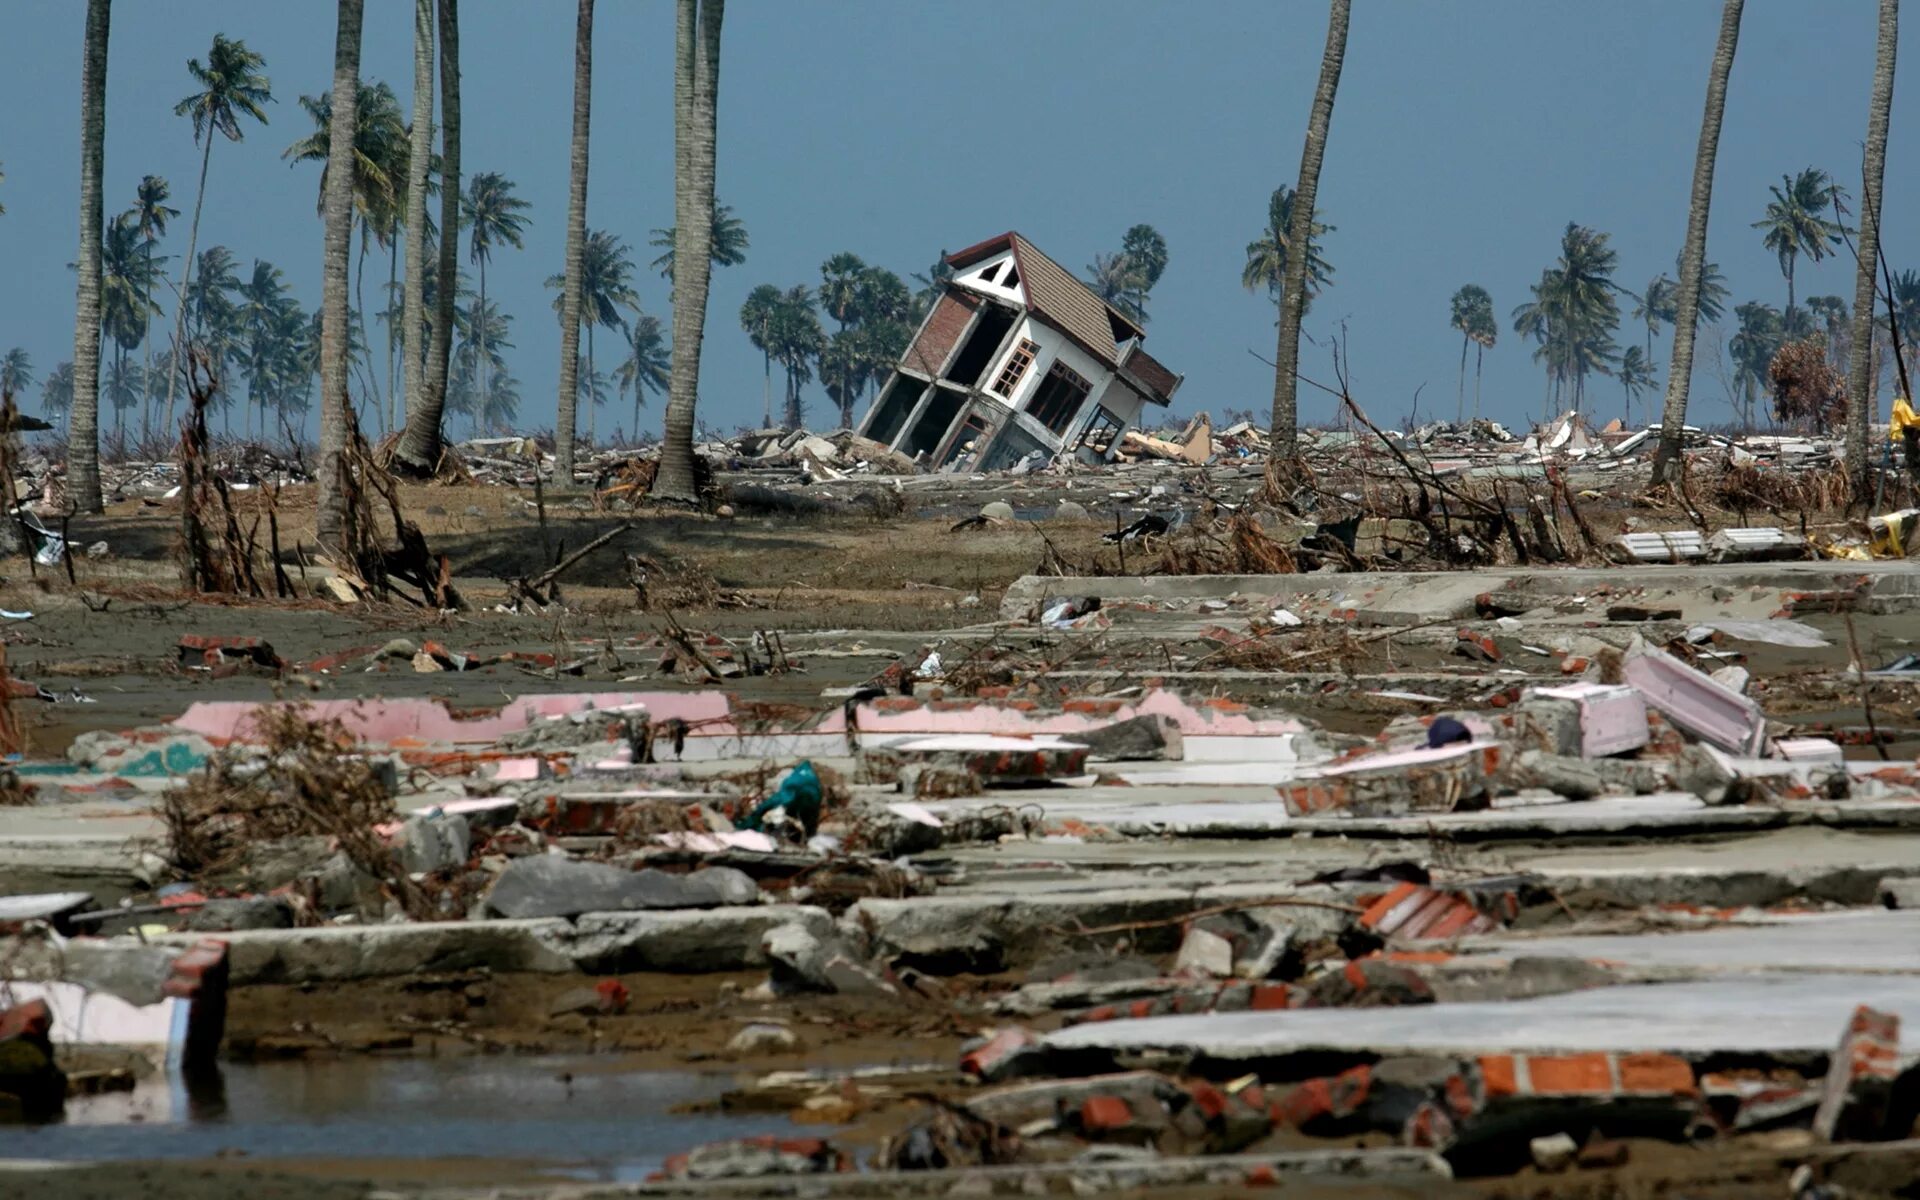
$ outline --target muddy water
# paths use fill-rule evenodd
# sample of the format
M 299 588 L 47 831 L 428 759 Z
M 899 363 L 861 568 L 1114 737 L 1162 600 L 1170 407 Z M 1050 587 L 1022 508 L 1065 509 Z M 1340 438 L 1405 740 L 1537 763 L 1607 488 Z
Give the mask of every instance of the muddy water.
M 779 1116 L 682 1115 L 670 1112 L 675 1106 L 716 1096 L 730 1084 L 727 1075 L 625 1070 L 606 1056 L 544 1056 L 540 1057 L 404 1059 L 372 1058 L 223 1065 L 217 1074 L 188 1084 L 155 1081 L 132 1092 L 73 1100 L 62 1123 L 34 1129 L 0 1128 L 0 1157 L 92 1161 L 244 1157 L 250 1160 L 373 1160 L 487 1158 L 515 1161 L 539 1172 L 586 1179 L 622 1181 L 642 1178 L 669 1155 L 702 1142 L 734 1136 L 793 1131 L 794 1126 Z

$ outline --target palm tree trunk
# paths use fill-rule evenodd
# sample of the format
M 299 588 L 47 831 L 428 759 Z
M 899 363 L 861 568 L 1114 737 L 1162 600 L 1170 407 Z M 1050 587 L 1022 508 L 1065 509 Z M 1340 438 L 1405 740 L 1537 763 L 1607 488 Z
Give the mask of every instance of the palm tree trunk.
M 317 537 L 322 546 L 338 554 L 341 567 L 350 566 L 345 553 L 353 540 L 344 461 L 353 416 L 348 391 L 350 332 L 348 305 L 348 262 L 354 213 L 355 161 L 352 142 L 357 122 L 357 92 L 364 0 L 339 0 L 327 179 L 323 197 L 324 236 L 322 322 L 320 357 L 321 386 L 320 451 L 317 469 Z
M 425 475 L 437 469 L 442 447 L 442 425 L 455 316 L 460 187 L 460 78 L 457 0 L 438 0 L 442 118 L 442 155 L 440 240 L 438 245 L 436 311 L 425 381 L 417 407 L 410 395 L 405 429 L 395 458 L 412 472 Z
M 402 303 L 403 345 L 404 361 L 402 371 L 406 413 L 409 419 L 423 396 L 427 354 L 424 303 L 424 286 L 426 266 L 426 187 L 432 152 L 434 46 L 434 0 L 415 0 L 413 47 L 414 71 L 406 201 L 404 217 L 406 246 L 405 282 Z M 442 237 L 453 236 L 443 227 Z
M 1853 333 L 1848 378 L 1848 426 L 1846 436 L 1846 462 L 1860 502 L 1867 501 L 1873 471 L 1868 449 L 1870 424 L 1876 415 L 1873 334 L 1885 154 L 1896 59 L 1898 0 L 1880 0 L 1872 97 L 1864 155 Z
M 1722 19 L 1711 67 L 1690 198 L 1690 210 L 1682 256 L 1673 329 L 1673 344 L 1660 440 L 1652 476 L 1656 484 L 1677 476 L 1692 368 L 1713 178 L 1728 83 L 1739 36 L 1743 0 L 1724 0 Z
M 766 323 L 763 319 L 762 339 L 763 345 L 763 424 L 762 428 L 768 428 L 772 425 L 770 383 L 770 352 L 765 349 L 766 329 Z
M 588 176 L 594 0 L 578 0 L 570 158 L 570 187 L 565 250 L 561 324 L 562 334 L 556 420 L 556 486 L 571 486 L 574 476 L 574 444 L 578 414 L 578 363 Z
M 1464 372 L 1470 339 L 1463 334 L 1462 351 L 1460 362 L 1459 381 L 1459 392 L 1457 401 L 1456 424 L 1461 423 L 1464 419 Z
M 174 350 L 176 356 L 175 369 L 170 372 L 164 423 L 170 426 L 173 420 L 177 384 L 186 367 L 186 318 L 189 289 L 197 243 L 197 234 L 201 216 L 214 132 L 209 128 L 206 138 L 193 218 L 190 228 L 179 291 Z
M 1476 373 L 1476 387 L 1474 413 L 1474 418 L 1476 422 L 1480 419 L 1481 409 L 1481 385 L 1484 351 L 1484 346 L 1476 345 L 1475 357 Z
M 657 498 L 696 504 L 692 441 L 710 276 L 716 145 L 716 120 L 719 55 L 725 0 L 679 0 L 676 34 L 675 112 L 676 120 L 676 215 L 671 386 L 664 419 L 662 458 L 653 489 Z
M 596 378 L 594 372 L 594 362 L 593 345 L 594 322 L 588 321 L 585 328 L 586 342 L 586 376 L 587 394 L 585 443 L 590 451 L 595 443 L 595 434 L 597 401 Z
M 476 329 L 479 347 L 476 357 L 477 361 L 478 394 L 469 420 L 476 428 L 481 411 L 485 408 L 489 396 L 490 360 L 492 356 L 489 321 L 490 317 L 486 303 L 486 257 L 481 257 L 478 264 L 479 282 Z
M 1283 278 L 1273 401 L 1270 471 L 1296 456 L 1298 431 L 1297 378 L 1300 327 L 1306 301 L 1307 261 L 1321 167 L 1347 39 L 1351 0 L 1331 0 L 1327 39 L 1309 121 L 1291 213 L 1287 259 Z
M 1794 281 L 1794 273 L 1795 257 L 1790 254 L 1786 259 L 1785 275 L 1787 291 L 1787 302 L 1784 316 L 1789 320 L 1793 311 L 1795 302 Z
M 396 422 L 397 385 L 398 387 L 394 322 L 391 316 L 391 309 L 397 278 L 399 249 L 398 238 L 394 236 L 389 242 L 389 274 L 387 304 L 386 354 L 387 362 L 386 400 L 383 415 L 383 431 L 394 429 Z
M 143 295 L 142 326 L 143 371 L 139 395 L 142 409 L 142 441 L 151 439 L 153 407 L 151 400 L 152 328 L 152 315 L 154 307 L 152 301 L 152 259 L 153 247 L 151 237 L 144 248 L 146 280 L 146 287 Z
M 370 365 L 366 360 L 370 352 L 370 343 L 364 305 L 364 270 L 371 237 L 370 225 L 362 218 L 360 246 L 357 261 L 355 284 L 355 308 L 354 319 L 359 329 L 361 349 L 360 369 L 365 387 L 371 398 L 370 411 L 376 418 L 381 410 L 381 401 Z
M 89 0 L 85 29 L 81 107 L 80 227 L 73 364 L 73 393 L 69 409 L 68 502 L 83 512 L 99 512 L 103 508 L 100 477 L 98 424 L 101 285 L 102 187 L 110 0 Z

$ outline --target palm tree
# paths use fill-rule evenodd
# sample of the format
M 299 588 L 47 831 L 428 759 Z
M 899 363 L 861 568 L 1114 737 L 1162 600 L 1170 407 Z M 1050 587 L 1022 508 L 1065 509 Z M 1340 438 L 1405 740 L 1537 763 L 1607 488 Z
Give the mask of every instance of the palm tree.
M 1646 331 L 1645 356 L 1651 361 L 1652 343 L 1662 324 L 1671 320 L 1674 306 L 1676 283 L 1663 272 L 1650 281 L 1643 293 L 1635 297 L 1636 303 L 1630 315 L 1631 320 L 1644 323 Z
M 352 332 L 348 309 L 348 268 L 358 164 L 353 142 L 357 123 L 359 59 L 364 0 L 339 0 L 331 102 L 333 107 L 323 214 L 324 232 L 323 287 L 319 364 L 321 379 L 320 451 L 317 467 L 317 539 L 336 556 L 341 567 L 351 567 L 350 551 L 356 540 L 344 475 L 349 432 L 354 419 L 347 381 Z
M 270 79 L 260 71 L 266 65 L 263 56 L 247 48 L 243 41 L 227 39 L 224 34 L 215 34 L 205 66 L 197 59 L 190 60 L 187 69 L 201 90 L 187 96 L 174 107 L 175 116 L 190 116 L 196 144 L 204 142 L 202 163 L 179 292 L 186 295 L 193 267 L 214 133 L 219 133 L 235 143 L 244 139 L 240 117 L 249 117 L 264 125 L 269 122 L 262 105 L 272 101 Z M 165 423 L 171 426 L 178 372 L 170 372 Z M 184 313 L 176 323 L 175 342 L 185 339 Z
M 250 277 L 239 288 L 239 322 L 244 341 L 241 358 L 248 387 L 248 406 L 244 426 L 250 433 L 253 408 L 260 408 L 264 430 L 266 409 L 275 389 L 282 313 L 287 300 L 283 273 L 266 260 L 255 259 Z
M 1841 226 L 1824 215 L 1835 206 L 1837 188 L 1825 172 L 1809 166 L 1794 176 L 1783 175 L 1781 185 L 1769 187 L 1774 199 L 1767 205 L 1762 219 L 1753 223 L 1753 228 L 1764 230 L 1763 245 L 1777 256 L 1787 287 L 1786 313 L 1794 311 L 1794 270 L 1797 257 L 1804 253 L 1813 263 L 1822 260 L 1841 239 Z
M 432 472 L 437 466 L 442 452 L 442 423 L 455 321 L 455 302 L 459 287 L 457 253 L 461 192 L 461 123 L 458 0 L 437 0 L 441 97 L 440 216 L 441 235 L 436 262 L 436 309 L 419 408 L 409 407 L 405 429 L 394 458 L 416 472 Z
M 131 211 L 147 257 L 148 293 L 146 297 L 147 306 L 157 314 L 158 310 L 152 299 L 152 283 L 159 278 L 154 269 L 153 250 L 164 233 L 170 220 L 180 215 L 180 210 L 167 206 L 165 202 L 170 196 L 166 178 L 146 174 L 137 188 L 135 205 Z M 152 368 L 152 340 L 151 336 L 144 338 L 145 350 L 143 370 L 150 383 Z
M 1892 275 L 1890 297 L 1891 322 L 1898 332 L 1902 351 L 1909 363 L 1920 365 L 1920 273 L 1910 269 Z
M 637 440 L 639 433 L 640 413 L 645 393 L 665 394 L 670 382 L 671 356 L 666 344 L 664 328 L 659 318 L 636 310 L 626 332 L 628 355 L 614 370 L 614 378 L 622 397 L 630 388 L 634 396 L 634 423 L 631 436 Z
M 1608 235 L 1570 222 L 1563 233 L 1560 257 L 1531 289 L 1532 299 L 1513 310 L 1514 331 L 1537 341 L 1535 360 L 1546 364 L 1549 402 L 1570 381 L 1572 385 L 1572 406 L 1577 411 L 1582 405 L 1586 375 L 1594 371 L 1606 373 L 1618 353 L 1612 339 L 1620 321 L 1612 274 L 1618 255 L 1608 245 Z
M 80 226 L 73 367 L 68 390 L 69 433 L 68 502 L 83 512 L 99 512 L 103 508 L 99 472 L 98 402 L 101 304 L 102 176 L 104 144 L 106 72 L 110 17 L 108 0 L 89 0 L 85 30 L 81 108 Z
M 569 487 L 573 483 L 578 400 L 579 330 L 582 314 L 591 103 L 592 42 L 594 0 L 578 0 L 570 157 L 570 192 L 567 218 L 561 306 L 562 338 L 556 424 L 556 482 Z
M 50 420 L 57 419 L 71 411 L 74 399 L 74 365 L 70 362 L 61 362 L 43 384 L 41 397 L 42 411 Z
M 629 250 L 623 239 L 606 231 L 592 230 L 587 235 L 579 270 L 579 319 L 584 328 L 587 346 L 584 361 L 590 373 L 594 364 L 593 331 L 596 326 L 623 330 L 625 323 L 621 308 L 639 308 L 639 297 L 630 284 L 633 268 Z M 553 305 L 557 315 L 565 319 L 565 275 L 554 275 L 545 282 L 548 287 L 561 290 Z M 594 413 L 588 412 L 586 440 L 589 445 L 593 443 Z
M 408 127 L 408 153 L 405 182 L 405 279 L 400 301 L 403 338 L 403 385 L 408 419 L 424 400 L 428 330 L 425 323 L 424 292 L 427 246 L 427 186 L 432 160 L 434 57 L 434 0 L 414 0 L 412 115 Z M 388 342 L 392 344 L 392 320 L 388 320 Z
M 128 352 L 145 341 L 154 307 L 149 297 L 153 289 L 153 259 L 142 243 L 134 213 L 124 214 L 109 224 L 102 246 L 101 331 L 115 342 L 114 377 L 116 381 L 116 436 L 124 435 L 125 410 L 139 400 L 140 390 L 127 387 L 133 377 L 125 365 Z
M 1650 389 L 1656 381 L 1651 358 L 1638 346 L 1629 346 L 1621 355 L 1616 373 L 1626 398 L 1626 415 L 1628 423 L 1632 422 L 1632 410 L 1635 399 L 1643 392 Z
M 20 395 L 33 385 L 35 378 L 30 356 L 24 348 L 14 347 L 0 358 L 0 395 L 11 397 Z
M 854 345 L 848 329 L 857 317 L 861 278 L 869 268 L 858 255 L 843 251 L 823 262 L 821 268 L 822 282 L 816 295 L 821 308 L 838 323 L 839 332 L 830 345 L 832 365 L 823 357 L 820 376 L 842 411 L 842 424 L 849 424 L 852 405 Z
M 1701 301 L 1706 238 L 1717 146 L 1725 110 L 1726 92 L 1739 34 L 1743 0 L 1724 0 L 1721 24 L 1712 60 L 1690 196 L 1689 218 L 1679 266 L 1679 280 L 1673 320 L 1674 336 L 1662 422 L 1662 434 L 1655 460 L 1653 478 L 1656 483 L 1668 481 L 1678 469 Z
M 1738 305 L 1736 312 L 1739 328 L 1727 345 L 1735 370 L 1735 381 L 1743 412 L 1743 419 L 1751 428 L 1756 396 L 1767 387 L 1768 368 L 1786 337 L 1786 331 L 1781 312 L 1762 302 L 1754 301 Z
M 939 257 L 927 272 L 914 272 L 912 277 L 921 287 L 914 294 L 911 317 L 917 322 L 925 318 L 944 291 L 946 282 L 953 276 L 954 270 L 947 262 L 947 253 L 943 248 Z
M 699 372 L 713 251 L 712 222 L 700 219 L 715 209 L 717 83 L 725 0 L 677 0 L 674 95 L 676 228 L 671 383 L 664 423 L 662 453 L 652 492 L 658 498 L 676 503 L 697 504 L 692 442 L 699 389 Z
M 1134 265 L 1140 284 L 1135 296 L 1135 305 L 1144 323 L 1147 295 L 1157 283 L 1169 261 L 1168 247 L 1164 237 L 1151 225 L 1143 223 L 1128 228 L 1122 239 L 1122 254 Z
M 1871 465 L 1867 451 L 1869 425 L 1874 415 L 1873 327 L 1886 144 L 1897 46 L 1898 0 L 1880 0 L 1873 85 L 1863 163 L 1863 185 L 1853 318 L 1852 350 L 1848 374 L 1848 426 L 1846 438 L 1846 462 L 1862 502 L 1870 493 Z
M 1464 421 L 1464 372 L 1468 347 L 1473 340 L 1474 330 L 1484 323 L 1491 321 L 1492 305 L 1490 294 L 1481 285 L 1467 284 L 1458 289 L 1451 299 L 1450 327 L 1462 333 L 1462 344 L 1456 422 Z
M 1807 298 L 1804 306 L 1820 323 L 1826 337 L 1829 357 L 1836 363 L 1846 361 L 1846 349 L 1849 337 L 1849 311 L 1846 301 L 1838 295 L 1821 295 Z
M 403 203 L 410 136 L 392 88 L 386 82 L 362 82 L 358 85 L 352 146 L 355 164 L 354 205 L 361 234 L 354 308 L 358 335 L 364 344 L 367 340 L 364 306 L 364 266 L 371 244 L 388 246 L 396 234 Z M 327 187 L 333 104 L 329 93 L 318 97 L 302 96 L 299 103 L 314 122 L 314 132 L 290 145 L 282 155 L 292 163 L 319 162 L 322 166 L 317 212 L 323 205 Z M 370 371 L 362 375 L 378 412 L 381 398 Z
M 1268 222 L 1259 238 L 1248 244 L 1241 282 L 1249 292 L 1265 289 L 1273 303 L 1278 307 L 1284 281 L 1291 235 L 1294 189 L 1283 184 L 1270 195 Z M 1323 256 L 1320 240 L 1323 235 L 1337 231 L 1336 227 L 1323 223 L 1316 211 L 1307 240 L 1306 306 L 1310 308 L 1311 300 L 1332 283 L 1334 269 Z
M 1138 324 L 1145 319 L 1136 299 L 1144 283 L 1144 273 L 1126 254 L 1096 254 L 1094 261 L 1087 269 L 1087 286 L 1110 306 Z
M 1702 265 L 1696 314 L 1696 322 L 1718 323 L 1724 313 L 1724 303 L 1731 294 L 1717 263 L 1708 261 Z
M 1474 411 L 1474 421 L 1480 420 L 1481 381 L 1485 349 L 1494 348 L 1497 342 L 1498 326 L 1490 297 L 1485 306 L 1476 308 L 1466 336 L 1475 343 L 1476 375 L 1476 395 Z
M 746 260 L 746 252 L 750 246 L 750 237 L 742 222 L 734 214 L 732 207 L 716 202 L 713 207 L 711 262 L 717 266 L 742 265 Z M 649 245 L 663 250 L 649 265 L 671 284 L 674 277 L 674 247 L 677 234 L 677 225 L 650 230 Z
M 825 342 L 813 296 L 805 285 L 797 285 L 781 295 L 768 332 L 773 359 L 782 363 L 787 375 L 785 422 L 789 428 L 800 428 L 804 423 L 804 406 L 800 390 L 813 378 L 812 364 L 819 356 Z
M 490 311 L 487 298 L 487 269 L 495 246 L 504 245 L 524 249 L 523 236 L 529 220 L 524 214 L 531 204 L 514 195 L 514 182 L 496 171 L 473 175 L 461 205 L 461 218 L 469 232 L 469 259 L 478 269 L 478 307 L 481 312 Z M 491 356 L 484 355 L 479 358 L 478 394 L 483 397 L 489 394 L 487 375 L 492 363 Z
M 769 328 L 781 301 L 781 292 L 774 284 L 763 283 L 752 290 L 740 309 L 740 322 L 752 345 L 763 352 L 763 428 L 772 425 L 770 389 L 770 371 L 772 356 Z
M 490 301 L 483 303 L 477 300 L 466 309 L 458 311 L 459 340 L 453 355 L 446 409 L 450 412 L 467 415 L 476 432 L 487 417 L 490 399 L 497 403 L 499 398 L 492 382 L 495 377 L 507 373 L 503 351 L 513 347 L 509 334 L 512 318 Z

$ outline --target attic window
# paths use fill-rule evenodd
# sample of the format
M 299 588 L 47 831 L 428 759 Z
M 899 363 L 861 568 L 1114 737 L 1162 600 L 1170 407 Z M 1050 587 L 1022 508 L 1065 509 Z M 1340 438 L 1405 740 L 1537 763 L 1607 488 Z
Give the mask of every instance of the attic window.
M 996 264 L 982 273 L 981 280 L 987 283 L 994 283 L 1000 271 L 1003 264 Z
M 1020 283 L 1017 265 L 1013 265 L 1010 259 L 1006 278 L 1002 281 L 1002 285 L 1010 289 L 1017 288 Z
M 1017 344 L 990 390 L 1003 397 L 1010 399 L 1037 356 L 1039 348 L 1035 342 L 1022 338 Z

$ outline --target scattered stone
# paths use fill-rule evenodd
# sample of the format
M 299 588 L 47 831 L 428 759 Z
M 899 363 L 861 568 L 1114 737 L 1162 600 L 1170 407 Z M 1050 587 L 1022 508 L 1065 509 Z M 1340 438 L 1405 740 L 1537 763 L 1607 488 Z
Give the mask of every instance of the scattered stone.
M 470 857 L 470 831 L 466 819 L 439 813 L 413 815 L 401 826 L 398 853 L 402 869 L 413 875 L 440 873 L 464 865 Z
M 1121 721 L 1072 734 L 1069 739 L 1089 747 L 1088 759 L 1104 761 L 1176 761 L 1184 758 L 1184 742 L 1178 723 L 1168 716 L 1156 713 L 1140 715 Z
M 1083 505 L 1073 500 L 1062 500 L 1056 506 L 1053 514 L 1054 520 L 1086 520 L 1090 518 L 1089 510 Z
M 710 867 L 684 875 L 672 875 L 650 868 L 634 872 L 603 863 L 583 861 L 549 854 L 513 859 L 493 882 L 483 904 L 488 914 L 505 918 L 572 917 L 585 913 L 651 909 L 707 908 L 755 903 L 759 895 L 758 885 L 747 875 L 732 868 Z
M 1005 521 L 1012 522 L 1015 518 L 1015 514 L 1011 505 L 1003 501 L 992 501 L 982 506 L 980 516 L 991 521 Z
M 293 906 L 284 898 L 276 896 L 258 896 L 241 898 L 213 898 L 189 912 L 181 928 L 191 932 L 212 932 L 294 928 Z
M 730 1039 L 726 1047 L 727 1054 L 741 1057 L 796 1052 L 800 1047 L 800 1038 L 785 1024 L 757 1022 L 745 1026 Z
M 1572 1165 L 1579 1153 L 1580 1147 L 1570 1135 L 1562 1132 L 1551 1135 L 1533 1138 L 1529 1144 L 1530 1153 L 1536 1168 L 1545 1173 L 1559 1173 Z
M 1196 927 L 1188 930 L 1175 960 L 1174 969 L 1175 974 L 1208 976 L 1218 978 L 1232 975 L 1234 958 L 1232 945 L 1224 938 L 1203 928 Z

